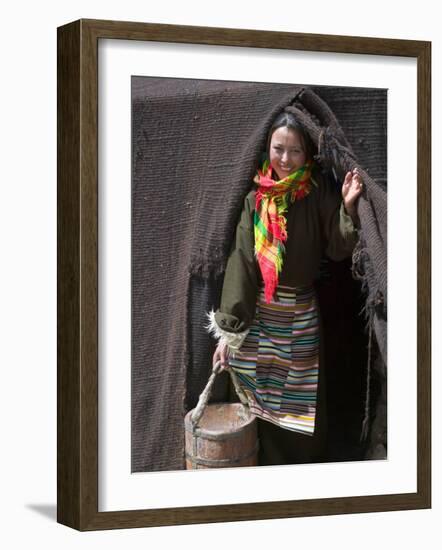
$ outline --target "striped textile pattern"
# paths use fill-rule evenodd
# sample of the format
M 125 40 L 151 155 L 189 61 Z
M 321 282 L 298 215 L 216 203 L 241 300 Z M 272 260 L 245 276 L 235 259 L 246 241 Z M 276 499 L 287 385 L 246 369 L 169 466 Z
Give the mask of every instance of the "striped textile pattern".
M 319 319 L 316 295 L 313 286 L 293 287 L 279 285 L 270 303 L 266 303 L 263 286 L 258 294 L 255 318 L 249 332 L 240 349 L 229 357 L 229 364 L 233 369 L 248 399 L 251 412 L 256 416 L 286 429 L 310 435 L 314 434 L 318 381 L 319 355 Z

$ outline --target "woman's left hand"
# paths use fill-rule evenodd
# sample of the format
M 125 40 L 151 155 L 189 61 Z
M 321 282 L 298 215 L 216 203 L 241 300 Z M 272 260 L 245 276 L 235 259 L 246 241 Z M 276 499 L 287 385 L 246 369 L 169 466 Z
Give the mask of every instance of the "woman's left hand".
M 348 171 L 346 175 L 342 187 L 342 195 L 346 211 L 353 217 L 356 213 L 356 202 L 358 198 L 362 192 L 363 188 L 363 182 L 361 177 L 357 168 L 352 171 Z

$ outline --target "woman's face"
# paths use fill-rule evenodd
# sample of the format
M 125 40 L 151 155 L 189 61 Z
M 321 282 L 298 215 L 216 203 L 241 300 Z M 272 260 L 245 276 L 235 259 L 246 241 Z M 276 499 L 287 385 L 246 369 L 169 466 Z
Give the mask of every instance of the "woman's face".
M 287 127 L 280 127 L 273 132 L 270 143 L 269 152 L 270 162 L 274 169 L 279 179 L 283 179 L 306 163 L 306 155 L 300 134 L 296 131 Z

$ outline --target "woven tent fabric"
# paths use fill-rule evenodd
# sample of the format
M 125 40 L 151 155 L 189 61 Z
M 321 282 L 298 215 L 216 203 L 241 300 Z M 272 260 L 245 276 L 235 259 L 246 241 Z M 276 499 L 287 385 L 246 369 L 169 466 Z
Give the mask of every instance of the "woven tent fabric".
M 133 152 L 132 203 L 132 472 L 184 469 L 184 415 L 194 405 L 209 376 L 213 343 L 204 328 L 205 312 L 217 305 L 225 266 L 243 199 L 249 189 L 263 150 L 268 130 L 276 114 L 290 105 L 306 118 L 312 137 L 320 146 L 320 157 L 343 170 L 359 165 L 345 133 L 323 101 L 311 90 L 295 85 L 204 81 L 134 77 L 132 81 L 132 144 Z M 378 314 L 370 316 L 382 350 L 386 331 L 386 238 L 385 161 L 380 168 L 368 154 L 360 166 L 374 171 L 372 176 L 363 172 L 368 191 L 358 207 L 362 225 L 361 240 L 355 265 L 367 289 L 367 311 L 373 311 L 372 302 L 376 299 Z M 320 92 L 329 104 L 340 103 L 336 88 L 320 88 Z M 226 385 L 220 382 L 214 398 L 225 398 Z M 366 97 L 380 92 L 367 90 Z M 367 117 L 364 102 L 360 111 Z M 332 151 L 339 152 L 335 159 Z

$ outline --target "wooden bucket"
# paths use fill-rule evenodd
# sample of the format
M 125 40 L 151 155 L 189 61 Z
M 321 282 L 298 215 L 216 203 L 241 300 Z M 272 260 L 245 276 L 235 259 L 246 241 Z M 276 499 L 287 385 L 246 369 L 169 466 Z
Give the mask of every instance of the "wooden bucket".
M 255 466 L 258 464 L 258 444 L 256 418 L 248 412 L 247 408 L 240 403 L 221 403 L 208 405 L 197 427 L 193 426 L 191 418 L 193 410 L 188 412 L 185 418 L 185 433 L 186 469 L 198 469 Z
M 198 469 L 253 466 L 258 465 L 258 443 L 256 417 L 251 414 L 247 404 L 247 399 L 239 385 L 233 372 L 229 371 L 236 391 L 242 403 L 223 403 L 207 404 L 216 375 L 221 371 L 221 365 L 219 361 L 215 366 L 207 384 L 200 396 L 197 406 L 185 415 L 185 431 L 186 469 Z

